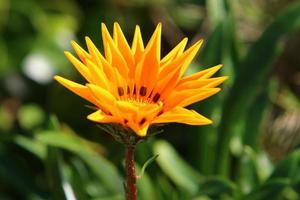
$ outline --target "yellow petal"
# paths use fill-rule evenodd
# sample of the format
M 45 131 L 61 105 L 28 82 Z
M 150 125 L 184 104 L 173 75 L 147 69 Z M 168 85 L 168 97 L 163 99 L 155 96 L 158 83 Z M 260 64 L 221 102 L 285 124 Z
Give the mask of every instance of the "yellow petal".
M 97 66 L 101 70 L 105 73 L 109 80 L 112 80 L 113 78 L 112 71 L 112 67 L 99 51 L 95 45 L 94 44 L 89 37 L 87 37 L 85 38 L 88 49 L 90 53 L 90 59 L 87 60 L 92 60 Z
M 141 34 L 140 27 L 137 25 L 135 29 L 134 37 L 133 40 L 131 49 L 135 58 L 135 63 L 138 63 L 140 60 L 144 51 L 144 46 Z
M 88 58 L 90 59 L 91 57 L 85 50 L 78 45 L 75 41 L 71 41 L 71 44 L 75 51 L 78 56 L 83 63 L 85 63 L 86 59 Z
M 131 113 L 135 113 L 139 111 L 137 106 L 136 106 L 132 103 L 131 103 L 128 101 L 118 101 L 117 104 L 118 108 L 123 112 Z
M 181 52 L 183 52 L 188 40 L 187 38 L 184 38 L 181 42 L 166 55 L 160 62 L 160 64 L 162 68 L 167 64 L 174 60 L 177 57 L 183 53 Z
M 156 115 L 162 110 L 163 105 L 161 104 L 146 104 L 140 107 L 138 112 L 137 113 L 136 119 L 135 119 L 137 123 L 138 123 L 144 119 L 148 122 L 151 122 Z
M 212 67 L 208 69 L 204 70 L 201 71 L 196 73 L 189 76 L 183 77 L 179 82 L 179 84 L 183 83 L 187 81 L 190 81 L 200 79 L 209 78 L 217 72 L 222 66 L 223 65 L 219 65 Z
M 105 25 L 102 22 L 102 35 L 105 52 L 105 56 L 109 52 L 112 54 L 110 55 L 112 60 L 111 62 L 112 66 L 116 67 L 122 76 L 126 79 L 127 79 L 129 71 L 127 64 L 125 60 L 117 47 L 115 43 L 111 37 Z
M 185 107 L 196 102 L 203 100 L 215 94 L 220 91 L 220 88 L 207 88 L 209 89 L 203 88 L 204 89 L 200 88 L 201 89 L 191 89 L 179 91 L 174 91 L 169 95 L 165 101 L 166 102 L 165 105 L 164 109 L 167 110 L 171 109 L 174 107 L 178 106 Z
M 148 127 L 149 129 L 149 124 L 145 124 L 144 126 L 140 126 L 134 123 L 130 123 L 129 121 L 128 125 L 137 135 L 141 137 L 145 137 L 147 135 Z
M 159 74 L 159 83 L 157 84 L 155 88 L 160 87 L 158 88 L 162 88 L 162 86 L 157 85 L 163 83 L 164 89 L 160 89 L 161 100 L 162 99 L 166 98 L 169 94 L 174 88 L 177 84 L 182 74 L 188 66 L 196 54 L 202 43 L 202 40 L 200 40 L 173 61 L 167 64 L 166 65 Z
M 87 116 L 88 119 L 95 122 L 102 123 L 119 123 L 120 121 L 117 117 L 105 114 L 103 111 L 99 110 L 97 110 L 97 111 Z
M 154 32 L 147 45 L 144 53 L 142 69 L 136 71 L 136 75 L 135 76 L 137 81 L 140 88 L 137 88 L 139 92 L 141 87 L 145 87 L 146 89 L 145 95 L 141 95 L 141 96 L 146 97 L 149 95 L 153 88 L 157 80 L 160 62 L 160 56 L 161 34 L 161 24 L 158 24 L 155 31 Z
M 89 70 L 86 66 L 82 63 L 70 53 L 69 52 L 65 52 L 66 57 L 70 60 L 70 62 L 74 65 L 77 70 L 88 82 L 92 82 L 93 81 Z
M 166 65 L 160 73 L 159 76 L 160 79 L 164 77 L 172 71 L 174 70 L 178 70 L 176 69 L 179 68 L 181 69 L 180 76 L 181 77 L 183 73 L 184 73 L 195 56 L 201 46 L 203 42 L 203 40 L 200 40 L 197 42 L 191 47 L 173 61 Z
M 137 135 L 141 136 L 139 137 L 144 137 L 148 134 L 147 133 L 149 126 L 147 125 L 148 126 L 144 126 L 136 130 Z
M 188 81 L 181 83 L 178 84 L 175 88 L 175 90 L 194 89 L 205 88 L 212 88 L 217 86 L 224 82 L 224 81 L 228 79 L 227 75 L 222 77 L 219 77 L 206 79 L 202 79 L 196 80 Z
M 115 22 L 114 25 L 114 39 L 116 43 L 118 48 L 126 61 L 129 68 L 133 67 L 134 65 L 134 58 L 132 52 L 124 35 L 119 24 Z
M 177 84 L 180 72 L 180 70 L 178 67 L 177 71 L 173 71 L 168 74 L 162 79 L 159 80 L 155 87 L 153 91 L 153 99 L 155 95 L 159 95 L 161 97 L 158 99 L 163 100 L 164 100 L 174 88 L 176 85 Z
M 109 91 L 111 90 L 110 85 L 110 83 L 107 78 L 103 71 L 102 72 L 101 67 L 96 66 L 92 61 L 88 60 L 87 61 L 87 65 L 90 70 L 93 81 L 95 84 Z M 102 64 L 99 65 L 102 66 Z
M 85 86 L 74 82 L 59 76 L 54 76 L 54 79 L 64 86 L 65 87 L 74 93 L 83 98 L 87 100 L 95 105 L 98 105 L 97 101 L 95 99 L 87 87 Z
M 176 107 L 162 114 L 152 121 L 152 123 L 172 123 L 170 122 L 182 123 L 192 125 L 205 125 L 210 124 L 213 122 L 196 112 L 192 110 L 190 110 L 180 107 Z
M 89 37 L 85 37 L 86 42 L 91 59 L 95 64 L 101 68 L 102 68 L 102 66 L 101 57 L 103 57 L 102 55 L 92 41 Z
M 97 101 L 100 106 L 100 108 L 106 112 L 112 113 L 113 115 L 118 116 L 118 112 L 117 112 L 115 104 L 116 104 L 116 100 L 114 96 L 111 93 L 104 89 L 98 86 L 91 84 L 87 84 L 87 86 Z

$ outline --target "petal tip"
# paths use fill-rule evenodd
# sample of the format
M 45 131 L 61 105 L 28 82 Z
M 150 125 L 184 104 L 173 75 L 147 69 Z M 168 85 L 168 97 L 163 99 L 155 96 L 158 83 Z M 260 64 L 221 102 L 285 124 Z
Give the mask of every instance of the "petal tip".
M 59 81 L 60 78 L 61 80 L 61 77 L 57 75 L 56 74 L 53 78 L 54 80 Z
M 136 132 L 137 135 L 141 137 L 145 137 L 147 134 L 147 130 L 149 129 L 146 128 L 144 128 Z
M 120 26 L 118 22 L 114 22 L 113 26 L 114 24 L 114 27 L 119 28 L 120 28 Z
M 102 21 L 101 26 L 102 31 L 107 30 L 107 28 L 105 24 L 105 22 L 104 24 Z
M 64 51 L 65 56 L 69 58 L 70 57 L 72 57 L 72 54 L 68 51 Z

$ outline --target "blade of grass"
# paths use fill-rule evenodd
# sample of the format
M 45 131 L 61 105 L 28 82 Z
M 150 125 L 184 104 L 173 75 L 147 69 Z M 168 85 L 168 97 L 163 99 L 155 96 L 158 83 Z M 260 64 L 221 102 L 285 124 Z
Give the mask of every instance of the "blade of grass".
M 197 192 L 199 183 L 202 179 L 202 176 L 183 160 L 177 153 L 170 144 L 165 141 L 161 140 L 154 143 L 154 150 L 155 154 L 159 154 L 159 156 L 156 160 L 159 165 L 166 175 L 179 186 L 183 188 L 191 194 L 195 194 Z
M 268 27 L 252 47 L 243 61 L 240 66 L 240 70 L 233 84 L 232 88 L 223 108 L 222 118 L 219 131 L 219 135 L 217 147 L 217 159 L 218 161 L 215 165 L 216 172 L 223 176 L 228 176 L 230 166 L 229 161 L 229 144 L 231 137 L 235 131 L 235 125 L 237 125 L 239 120 L 243 119 L 244 116 L 247 109 L 256 96 L 256 92 L 266 78 L 279 51 L 278 47 L 280 39 L 287 34 L 300 28 L 300 2 L 292 4 L 277 17 Z
M 210 36 L 203 51 L 201 58 L 201 62 L 206 66 L 210 66 L 215 65 L 220 63 L 225 64 L 221 71 L 223 75 L 224 74 L 230 77 L 230 80 L 226 81 L 225 85 L 230 85 L 230 83 L 234 78 L 235 73 L 239 55 L 238 54 L 236 37 L 235 30 L 234 19 L 229 15 L 222 20 Z M 199 168 L 201 173 L 206 174 L 213 174 L 214 169 L 215 155 L 215 148 L 217 137 L 217 127 L 221 110 L 220 106 L 224 100 L 224 93 L 223 93 L 211 98 L 209 101 L 202 102 L 200 106 L 197 109 L 206 116 L 211 116 L 214 122 L 214 126 L 209 126 L 199 127 L 198 132 L 192 142 L 197 153 L 195 158 L 197 167 Z

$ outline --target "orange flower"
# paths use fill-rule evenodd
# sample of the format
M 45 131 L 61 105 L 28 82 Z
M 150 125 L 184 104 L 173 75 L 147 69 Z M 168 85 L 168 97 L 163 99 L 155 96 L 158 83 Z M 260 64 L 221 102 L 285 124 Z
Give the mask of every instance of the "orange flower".
M 114 23 L 113 37 L 112 38 L 104 24 L 102 24 L 102 36 L 105 56 L 104 57 L 90 39 L 86 36 L 87 52 L 72 40 L 72 45 L 80 59 L 75 58 L 71 53 L 65 52 L 67 57 L 87 82 L 85 86 L 55 75 L 55 79 L 64 86 L 76 94 L 92 103 L 97 107 L 97 111 L 89 115 L 87 119 L 100 123 L 113 123 L 132 130 L 140 137 L 146 136 L 150 125 L 155 124 L 175 122 L 193 125 L 203 125 L 210 124 L 213 122 L 195 111 L 184 108 L 189 105 L 208 98 L 221 90 L 215 87 L 222 83 L 228 77 L 209 78 L 221 68 L 221 64 L 216 66 L 185 77 L 183 75 L 202 44 L 202 39 L 188 49 L 184 51 L 187 41 L 186 37 L 169 53 L 161 59 L 161 24 L 158 24 L 149 42 L 145 47 L 142 38 L 139 26 L 136 27 L 132 45 L 129 45 L 118 23 Z

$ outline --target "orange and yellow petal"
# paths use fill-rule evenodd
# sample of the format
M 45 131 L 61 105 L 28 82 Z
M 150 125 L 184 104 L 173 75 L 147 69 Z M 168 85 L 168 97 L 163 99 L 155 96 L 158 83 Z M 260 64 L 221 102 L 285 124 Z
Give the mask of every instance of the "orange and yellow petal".
M 196 73 L 182 78 L 179 82 L 179 84 L 181 84 L 188 81 L 192 81 L 200 79 L 209 78 L 212 76 L 223 67 L 222 66 L 221 64 L 219 65 L 218 65 Z
M 228 79 L 227 75 L 222 77 L 213 78 L 203 79 L 194 80 L 190 81 L 186 81 L 182 83 L 179 83 L 175 88 L 175 90 L 181 90 L 192 89 L 209 88 L 213 88 L 219 85 L 224 82 L 224 81 Z
M 188 40 L 187 38 L 184 38 L 181 42 L 168 53 L 160 62 L 161 68 L 160 70 L 162 70 L 164 67 L 165 66 L 171 62 L 176 58 L 182 54 L 184 50 Z
M 95 122 L 100 123 L 119 123 L 120 121 L 120 119 L 116 117 L 111 115 L 107 115 L 107 114 L 100 110 L 97 110 L 97 111 L 87 116 L 87 120 L 88 119 Z
M 89 89 L 85 86 L 74 82 L 59 76 L 54 76 L 54 79 L 64 86 L 65 87 L 77 95 L 81 97 L 94 104 L 94 105 L 98 105 L 96 100 L 92 94 L 91 93 Z
M 178 106 L 185 107 L 194 103 L 205 99 L 215 94 L 221 90 L 220 88 L 208 88 L 210 89 L 204 88 L 205 89 L 199 88 L 201 89 L 191 89 L 179 91 L 174 91 L 170 94 L 166 100 L 166 105 L 165 103 L 164 109 L 167 110 L 171 109 L 174 107 Z
M 213 122 L 195 111 L 191 110 L 178 106 L 174 108 L 166 112 L 165 112 L 152 121 L 152 123 L 156 124 L 161 123 L 173 123 L 171 122 L 182 123 L 192 125 L 205 125 L 210 124 Z

